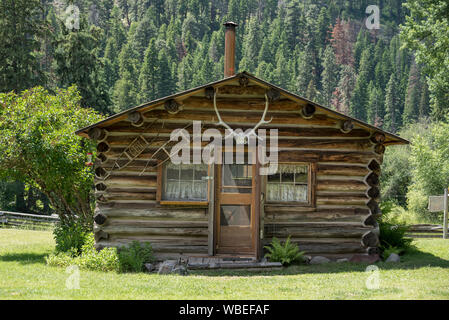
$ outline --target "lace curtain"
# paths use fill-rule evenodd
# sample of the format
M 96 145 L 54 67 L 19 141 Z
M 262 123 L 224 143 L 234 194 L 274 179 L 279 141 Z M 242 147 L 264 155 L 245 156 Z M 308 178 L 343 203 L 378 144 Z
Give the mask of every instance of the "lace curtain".
M 163 199 L 167 200 L 190 201 L 207 200 L 207 165 L 176 165 L 169 163 L 164 168 L 164 188 Z
M 308 202 L 308 179 L 309 165 L 280 164 L 277 171 L 279 172 L 268 178 L 267 191 L 267 201 Z

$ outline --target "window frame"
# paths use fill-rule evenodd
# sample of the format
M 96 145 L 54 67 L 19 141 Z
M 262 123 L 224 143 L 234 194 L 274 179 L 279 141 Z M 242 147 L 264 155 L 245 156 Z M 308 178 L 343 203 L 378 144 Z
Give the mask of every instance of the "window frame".
M 315 191 L 316 185 L 315 181 L 316 169 L 316 162 L 278 162 L 278 165 L 284 164 L 289 165 L 308 165 L 308 178 L 307 182 L 308 190 L 307 189 L 308 197 L 308 201 L 290 201 L 268 200 L 267 196 L 268 194 L 268 176 L 265 176 L 264 185 L 264 194 L 265 204 L 285 206 L 291 206 L 312 207 L 316 207 L 315 200 Z
M 163 193 L 164 179 L 164 169 L 166 162 L 159 161 L 158 166 L 157 179 L 156 202 L 161 205 L 178 205 L 203 206 L 207 207 L 209 204 L 210 196 L 211 180 L 210 176 L 211 172 L 211 165 L 207 165 L 207 195 L 206 200 L 164 200 L 162 197 Z

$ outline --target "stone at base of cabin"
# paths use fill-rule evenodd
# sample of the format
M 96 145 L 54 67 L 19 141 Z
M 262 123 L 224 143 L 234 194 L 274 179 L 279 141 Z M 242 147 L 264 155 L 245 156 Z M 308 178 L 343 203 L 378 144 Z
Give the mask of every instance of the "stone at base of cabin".
M 321 256 L 315 256 L 310 260 L 310 264 L 323 264 L 331 262 L 331 260 L 325 257 Z
M 172 271 L 173 274 L 183 275 L 187 275 L 187 271 L 186 267 L 182 265 L 179 265 L 175 267 Z
M 349 259 L 345 258 L 341 258 L 343 259 L 337 259 L 336 263 L 337 262 L 338 263 L 344 263 L 349 262 Z
M 380 258 L 378 254 L 369 255 L 363 254 L 354 254 L 349 261 L 351 262 L 360 263 L 367 263 L 371 264 L 380 261 Z
M 155 270 L 155 265 L 151 263 L 147 263 L 144 265 L 146 270 L 149 272 L 151 272 Z
M 312 259 L 312 256 L 306 255 L 304 256 L 303 257 L 303 262 L 307 264 L 309 264 Z
M 177 265 L 177 261 L 175 260 L 167 260 L 160 264 L 158 271 L 158 274 L 171 274 L 176 266 Z
M 396 263 L 400 262 L 400 256 L 395 253 L 392 253 L 386 260 L 385 262 L 391 262 Z
M 271 262 L 265 261 L 267 262 L 260 262 L 260 267 L 271 268 L 279 268 L 283 267 L 282 263 L 278 262 Z

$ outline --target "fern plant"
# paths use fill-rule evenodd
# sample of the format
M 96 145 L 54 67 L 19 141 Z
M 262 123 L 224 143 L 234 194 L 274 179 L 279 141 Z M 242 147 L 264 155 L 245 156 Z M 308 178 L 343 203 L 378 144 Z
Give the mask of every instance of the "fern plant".
M 389 246 L 383 249 L 383 251 L 382 256 L 385 261 L 392 253 L 399 255 L 404 252 L 404 249 L 392 246 Z
M 121 247 L 118 252 L 118 256 L 120 268 L 120 272 L 140 272 L 144 270 L 144 263 L 154 262 L 153 250 L 151 244 L 147 242 L 141 243 L 137 241 L 132 241 L 128 247 Z
M 278 239 L 274 237 L 271 242 L 270 246 L 263 247 L 269 252 L 264 256 L 271 262 L 279 262 L 283 265 L 288 265 L 294 262 L 298 262 L 303 260 L 304 251 L 299 251 L 299 247 L 295 244 L 291 243 L 290 236 L 286 240 L 283 245 Z

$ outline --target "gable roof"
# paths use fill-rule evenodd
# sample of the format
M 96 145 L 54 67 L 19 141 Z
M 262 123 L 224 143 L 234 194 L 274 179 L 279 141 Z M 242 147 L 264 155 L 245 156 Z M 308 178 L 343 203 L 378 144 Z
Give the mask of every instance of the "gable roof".
M 316 103 L 279 87 L 256 77 L 248 72 L 244 71 L 233 76 L 184 91 L 165 97 L 154 100 L 128 109 L 113 115 L 103 120 L 86 127 L 79 129 L 74 133 L 88 138 L 87 132 L 91 129 L 97 127 L 106 127 L 114 123 L 127 119 L 128 114 L 135 111 L 147 111 L 156 106 L 168 100 L 195 94 L 208 87 L 230 82 L 244 76 L 260 85 L 268 87 L 277 90 L 286 97 L 292 100 L 313 104 L 317 109 L 334 116 L 339 119 L 353 121 L 354 124 L 364 129 L 385 134 L 386 140 L 384 145 L 403 144 L 409 144 L 409 141 L 405 139 L 362 121 L 351 117 L 344 114 L 323 106 Z

